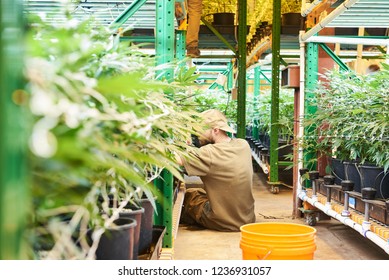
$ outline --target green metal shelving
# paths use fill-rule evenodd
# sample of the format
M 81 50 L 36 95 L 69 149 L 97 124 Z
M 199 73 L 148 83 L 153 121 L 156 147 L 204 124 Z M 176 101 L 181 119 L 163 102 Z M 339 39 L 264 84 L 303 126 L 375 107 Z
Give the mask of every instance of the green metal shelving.
M 22 0 L 6 0 L 0 2 L 0 47 L 0 87 L 1 91 L 0 100 L 0 189 L 0 259 L 25 259 L 27 255 L 24 245 L 24 235 L 29 204 L 27 156 L 27 138 L 28 124 L 25 109 L 27 97 L 23 90 L 24 86 L 22 74 L 23 62 L 23 33 Z
M 278 184 L 279 179 L 278 168 L 278 132 L 279 110 L 279 93 L 280 53 L 280 45 L 281 23 L 281 0 L 273 0 L 273 10 L 272 43 L 272 76 L 271 111 L 271 120 L 270 143 L 270 177 L 269 184 L 273 186 Z
M 311 92 L 315 89 L 318 79 L 318 55 L 319 53 L 318 48 L 318 44 L 312 43 L 308 43 L 306 46 L 306 58 L 305 65 L 306 63 L 305 80 L 305 102 L 304 106 L 306 119 L 307 118 L 315 113 L 317 109 L 315 102 L 315 95 Z M 304 159 L 305 167 L 311 170 L 316 170 L 316 165 L 309 162 L 317 155 L 308 150 L 304 152 Z M 310 128 L 310 129 L 304 132 L 305 137 L 309 137 L 309 135 L 313 135 L 315 132 L 314 126 Z

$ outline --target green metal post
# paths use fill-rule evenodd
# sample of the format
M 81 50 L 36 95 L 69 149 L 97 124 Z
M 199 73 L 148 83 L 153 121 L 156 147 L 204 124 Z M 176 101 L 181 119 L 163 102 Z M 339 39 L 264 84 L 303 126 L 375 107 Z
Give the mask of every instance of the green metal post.
M 238 29 L 238 85 L 237 120 L 237 137 L 245 139 L 246 129 L 246 48 L 247 26 L 247 0 L 238 0 L 238 22 L 239 20 Z
M 156 3 L 156 57 L 158 65 L 169 63 L 173 61 L 174 57 L 174 41 L 175 37 L 174 22 L 174 10 L 175 0 L 157 0 Z M 161 178 L 157 179 L 156 185 L 160 193 L 161 193 L 162 201 L 157 201 L 158 205 L 158 214 L 154 219 L 156 224 L 166 226 L 166 231 L 163 241 L 163 247 L 168 248 L 172 248 L 173 244 L 173 222 L 172 218 L 173 206 L 173 177 L 171 173 L 166 170 L 161 173 Z M 160 78 L 169 81 L 173 81 L 174 71 L 172 67 L 169 67 L 156 75 Z
M 173 248 L 173 175 L 166 169 L 162 171 L 161 178 L 155 181 L 155 185 L 159 191 L 157 203 L 157 213 L 154 217 L 155 225 L 162 225 L 166 227 L 166 231 L 163 240 L 163 248 Z
M 254 68 L 254 93 L 253 91 L 254 99 L 256 100 L 258 99 L 260 92 L 260 84 L 261 80 L 260 75 L 260 66 L 258 66 Z M 255 116 L 252 123 L 252 138 L 253 136 L 255 140 L 257 140 L 259 139 L 258 134 L 258 120 Z
M 175 0 L 156 0 L 156 57 L 158 66 L 159 65 L 173 62 L 174 56 L 174 42 L 175 38 L 174 21 L 174 12 Z M 169 81 L 173 81 L 173 67 L 169 67 L 161 73 L 159 73 L 159 77 L 167 79 Z
M 305 90 L 305 103 L 304 101 L 305 112 L 304 113 L 306 118 L 315 113 L 317 109 L 315 98 L 313 91 L 317 85 L 318 77 L 318 54 L 319 56 L 318 48 L 318 44 L 314 43 L 306 43 L 306 55 Z M 308 151 L 304 151 L 304 167 L 312 170 L 316 170 L 316 166 L 313 164 L 307 164 L 317 156 L 312 152 Z M 310 129 L 306 129 L 304 132 L 305 137 L 312 136 L 315 132 L 315 127 L 311 127 Z
M 279 104 L 279 72 L 280 64 L 280 43 L 281 21 L 281 0 L 273 0 L 273 6 L 272 47 L 272 82 L 271 105 L 271 120 L 270 143 L 270 183 L 274 183 L 278 182 L 278 138 Z
M 260 73 L 269 84 L 272 84 L 271 78 L 270 80 L 264 73 L 265 70 L 261 70 Z
M 29 202 L 28 191 L 28 171 L 26 162 L 27 158 L 27 144 L 28 132 L 26 111 L 23 107 L 26 98 L 23 90 L 24 86 L 22 75 L 24 38 L 22 8 L 23 0 L 6 0 L 0 2 L 0 100 L 0 212 L 0 259 L 27 259 L 24 237 Z
M 227 78 L 227 82 L 228 90 L 232 89 L 233 87 L 233 66 L 232 62 L 230 62 L 227 64 L 227 68 L 229 72 L 228 73 Z
M 186 31 L 184 30 L 177 30 L 176 33 L 176 56 L 177 60 L 181 61 L 182 60 L 185 58 L 186 42 Z
M 260 66 L 254 68 L 254 97 L 258 97 L 260 92 Z

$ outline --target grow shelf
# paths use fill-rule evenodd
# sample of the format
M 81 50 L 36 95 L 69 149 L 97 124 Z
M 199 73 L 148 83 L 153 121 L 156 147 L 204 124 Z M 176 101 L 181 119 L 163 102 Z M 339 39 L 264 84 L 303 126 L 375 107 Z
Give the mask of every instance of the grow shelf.
M 378 199 L 373 200 L 369 200 L 370 208 L 370 218 L 378 223 L 389 227 L 389 216 L 388 212 L 389 210 L 386 205 L 385 201 Z M 349 204 L 350 208 L 351 208 L 357 212 L 362 215 L 365 210 L 365 201 L 362 197 L 362 195 L 360 192 L 350 191 L 349 194 Z M 344 192 L 340 186 L 336 185 L 332 187 L 331 196 L 331 200 L 332 200 L 342 205 L 344 204 Z M 322 195 L 327 198 L 326 188 L 324 185 L 323 179 L 318 179 L 318 192 Z
M 361 235 L 370 240 L 377 245 L 382 249 L 389 255 L 389 226 L 375 220 L 377 219 L 369 218 L 370 227 L 368 229 L 364 228 L 364 224 L 366 217 L 361 212 L 349 207 L 350 216 L 346 217 L 342 216 L 342 212 L 344 209 L 344 205 L 333 200 L 331 200 L 329 206 L 327 202 L 327 197 L 319 192 L 317 192 L 316 197 L 313 196 L 312 189 L 306 189 L 308 190 L 298 192 L 298 197 L 304 202 L 308 203 L 314 207 L 315 207 L 320 211 L 315 211 L 320 214 L 322 212 L 327 215 L 337 220 L 350 227 L 361 234 Z M 382 203 L 378 203 L 374 205 L 378 206 Z M 388 211 L 387 205 L 385 211 Z

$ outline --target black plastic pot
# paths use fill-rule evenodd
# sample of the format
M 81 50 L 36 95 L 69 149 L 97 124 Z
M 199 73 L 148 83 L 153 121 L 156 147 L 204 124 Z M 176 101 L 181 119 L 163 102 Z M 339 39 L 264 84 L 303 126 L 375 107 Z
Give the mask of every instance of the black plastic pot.
M 270 158 L 269 149 L 265 147 L 260 151 L 260 158 L 263 163 L 266 163 L 270 164 Z
M 142 217 L 145 211 L 143 208 L 133 205 L 129 204 L 119 213 L 119 217 L 122 218 L 131 218 L 135 220 L 136 220 L 137 224 L 134 230 L 134 238 L 133 255 L 133 259 L 136 260 L 138 259 L 139 246 L 140 240 L 140 234 L 142 221 Z
M 133 260 L 134 231 L 136 226 L 136 220 L 129 218 L 120 218 L 114 221 L 114 222 L 117 227 L 110 229 L 106 230 L 104 234 L 102 235 L 96 251 L 96 260 Z
M 354 161 L 344 161 L 343 164 L 344 166 L 345 176 L 347 180 L 350 180 L 354 182 L 354 191 L 357 192 L 361 192 L 361 179 L 358 167 L 358 163 Z
M 331 175 L 325 175 L 323 178 L 325 186 L 326 185 L 334 185 L 335 180 L 335 176 Z
M 361 178 L 361 184 L 362 188 L 365 187 L 371 187 L 377 189 L 376 198 L 389 199 L 389 176 L 388 172 L 385 173 L 383 168 L 381 167 L 374 166 L 370 165 L 362 165 L 359 167 Z
M 317 171 L 310 171 L 309 173 L 308 171 L 309 177 L 310 180 L 314 180 L 319 178 L 319 172 Z
M 354 183 L 352 181 L 346 180 L 342 180 L 341 183 L 342 191 L 353 191 L 354 187 Z
M 362 199 L 373 200 L 375 199 L 376 194 L 377 190 L 373 188 L 369 188 L 371 187 L 367 188 L 362 188 L 361 192 L 362 196 Z
M 148 252 L 150 248 L 152 240 L 153 223 L 154 209 L 152 204 L 150 200 L 146 198 L 142 198 L 139 202 L 140 206 L 144 209 L 144 213 L 142 216 L 142 218 L 140 230 L 140 235 L 138 253 L 140 254 L 144 254 Z
M 269 149 L 270 147 L 270 136 L 271 135 L 267 134 L 264 136 L 264 140 L 262 144 L 267 148 Z
M 344 166 L 342 161 L 336 158 L 331 158 L 330 165 L 332 173 L 335 177 L 335 183 L 336 185 L 340 185 L 342 180 L 346 180 Z
M 266 134 L 262 132 L 258 133 L 258 139 L 263 145 L 265 142 L 265 140 Z
M 213 14 L 213 24 L 216 25 L 234 25 L 234 13 L 217 13 Z
M 281 24 L 283 26 L 300 26 L 301 21 L 302 17 L 300 13 L 286 13 L 282 15 Z
M 310 171 L 308 170 L 310 169 L 304 168 L 300 168 L 302 169 L 299 169 L 300 176 L 302 176 Z

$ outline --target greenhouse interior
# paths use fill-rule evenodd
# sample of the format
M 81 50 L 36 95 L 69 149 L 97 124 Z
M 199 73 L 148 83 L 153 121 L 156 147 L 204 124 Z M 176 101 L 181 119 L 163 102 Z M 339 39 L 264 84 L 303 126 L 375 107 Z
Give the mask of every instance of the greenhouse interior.
M 0 157 L 0 260 L 389 260 L 389 0 L 383 0 L 70 0 L 1 0 L 0 5 L 1 34 L 0 65 L 1 88 Z

